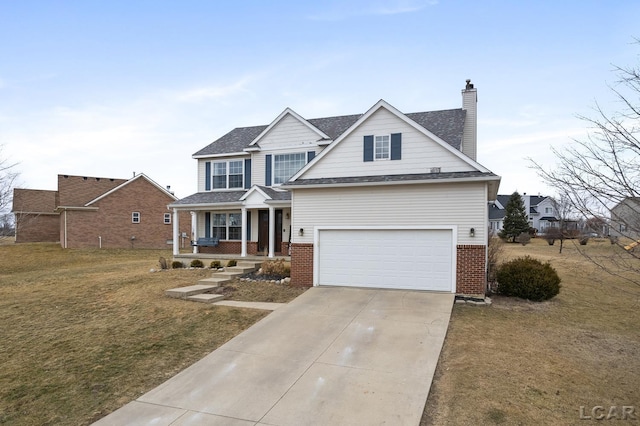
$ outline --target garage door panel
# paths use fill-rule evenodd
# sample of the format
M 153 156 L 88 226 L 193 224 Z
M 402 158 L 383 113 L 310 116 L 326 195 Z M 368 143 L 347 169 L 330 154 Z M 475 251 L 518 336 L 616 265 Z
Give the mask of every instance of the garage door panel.
M 319 231 L 318 248 L 318 284 L 346 286 L 451 291 L 452 285 L 452 233 L 450 229 L 445 230 L 403 229 L 399 230 L 381 229 L 328 229 Z

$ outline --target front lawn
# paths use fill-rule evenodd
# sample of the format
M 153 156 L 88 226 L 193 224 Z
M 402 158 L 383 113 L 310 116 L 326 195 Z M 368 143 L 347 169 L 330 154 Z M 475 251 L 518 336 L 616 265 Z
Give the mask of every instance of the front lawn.
M 158 257 L 171 258 L 170 251 L 150 250 L 63 250 L 56 244 L 0 244 L 0 397 L 0 424 L 16 425 L 35 424 L 83 425 L 95 421 L 155 387 L 204 356 L 269 313 L 265 311 L 210 305 L 168 298 L 163 295 L 166 289 L 196 284 L 199 278 L 212 275 L 209 270 L 174 270 L 150 272 L 152 268 L 158 269 Z M 259 301 L 273 292 L 263 286 L 260 290 L 236 289 L 237 299 Z M 278 301 L 289 301 L 302 290 L 279 286 Z
M 593 413 L 607 417 L 610 411 L 621 421 L 624 407 L 634 406 L 635 418 L 640 419 L 640 297 L 640 287 L 608 274 L 591 264 L 578 253 L 572 241 L 566 242 L 562 254 L 558 253 L 558 244 L 550 246 L 543 239 L 533 239 L 529 245 L 507 244 L 503 254 L 503 260 L 528 254 L 543 261 L 550 261 L 562 279 L 560 294 L 549 301 L 540 303 L 496 297 L 490 307 L 455 305 L 447 335 L 421 425 L 505 424 L 510 425 L 548 424 L 553 425 L 584 424 Z M 583 248 L 599 255 L 615 248 L 607 240 L 592 240 Z

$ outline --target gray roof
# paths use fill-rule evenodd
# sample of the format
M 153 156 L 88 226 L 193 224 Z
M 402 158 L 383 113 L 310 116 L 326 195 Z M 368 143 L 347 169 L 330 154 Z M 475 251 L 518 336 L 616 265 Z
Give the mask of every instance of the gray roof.
M 239 203 L 242 196 L 243 196 L 248 192 L 245 190 L 240 190 L 236 191 L 215 191 L 199 192 L 186 197 L 171 204 L 172 206 L 185 205 L 214 204 L 235 203 Z M 258 186 L 259 188 L 275 201 L 287 201 L 291 200 L 291 193 L 288 191 L 279 191 L 268 187 Z
M 187 205 L 202 204 L 225 203 L 239 202 L 241 197 L 247 192 L 244 190 L 237 191 L 219 191 L 199 192 L 178 200 L 170 205 Z
M 406 116 L 445 141 L 455 148 L 460 150 L 466 111 L 461 109 L 411 113 Z M 195 153 L 194 156 L 203 156 L 242 152 L 246 148 L 266 129 L 268 125 L 236 128 Z M 306 120 L 311 124 L 329 136 L 331 140 L 335 140 L 357 121 L 363 114 L 350 115 L 311 119 Z
M 448 110 L 425 112 L 412 113 L 406 114 L 406 116 L 445 141 L 460 151 L 461 147 L 465 118 L 466 118 L 466 111 L 461 109 Z
M 494 203 L 490 203 L 489 208 L 489 219 L 491 220 L 495 220 L 502 219 L 505 217 L 506 211 L 503 209 L 498 208 Z
M 287 186 L 324 185 L 335 185 L 359 183 L 397 182 L 406 182 L 426 180 L 458 179 L 463 178 L 490 177 L 497 177 L 495 174 L 476 171 L 469 171 L 466 172 L 430 173 L 414 174 L 384 175 L 345 177 L 325 178 L 303 179 L 287 182 Z
M 271 198 L 276 201 L 286 201 L 291 200 L 291 193 L 288 191 L 279 191 L 269 187 L 262 186 L 258 186 L 259 190 L 260 189 L 264 192 Z

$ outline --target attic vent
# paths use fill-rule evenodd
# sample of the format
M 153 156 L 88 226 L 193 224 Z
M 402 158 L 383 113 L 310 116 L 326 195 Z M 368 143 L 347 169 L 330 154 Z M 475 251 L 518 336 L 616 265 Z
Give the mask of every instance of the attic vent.
M 83 177 L 83 180 L 87 181 L 85 180 L 89 179 L 87 177 Z
M 439 167 L 432 167 L 430 170 L 431 173 L 439 173 L 441 172 L 441 168 Z

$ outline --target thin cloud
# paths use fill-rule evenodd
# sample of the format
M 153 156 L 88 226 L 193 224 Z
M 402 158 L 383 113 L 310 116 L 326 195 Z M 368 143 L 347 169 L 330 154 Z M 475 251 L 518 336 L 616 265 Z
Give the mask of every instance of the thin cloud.
M 338 2 L 329 7 L 324 11 L 320 13 L 308 16 L 308 19 L 316 21 L 339 21 L 361 16 L 385 16 L 402 14 L 418 12 L 429 6 L 433 6 L 438 4 L 438 0 L 380 0 L 372 5 L 367 2 L 360 1 Z
M 226 98 L 241 93 L 250 93 L 249 86 L 255 79 L 255 77 L 247 76 L 237 81 L 226 85 L 210 86 L 203 86 L 190 89 L 177 93 L 176 98 L 178 101 L 185 102 L 198 102 Z

